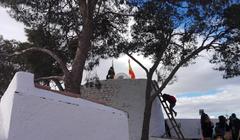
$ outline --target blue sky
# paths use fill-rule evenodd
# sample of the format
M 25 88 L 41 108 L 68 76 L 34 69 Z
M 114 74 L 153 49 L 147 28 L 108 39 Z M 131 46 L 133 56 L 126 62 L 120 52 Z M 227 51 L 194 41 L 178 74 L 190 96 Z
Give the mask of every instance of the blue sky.
M 202 91 L 194 91 L 190 92 L 178 93 L 180 94 L 175 96 L 178 98 L 191 97 L 193 97 L 206 96 L 210 95 L 214 95 L 218 94 L 218 93 L 223 91 L 223 89 L 208 89 L 210 90 Z
M 233 112 L 235 112 L 239 118 L 240 116 L 240 77 L 233 78 L 228 80 L 222 78 L 222 73 L 217 71 L 213 70 L 214 65 L 208 64 L 209 56 L 210 54 L 203 53 L 200 58 L 197 59 L 195 64 L 188 67 L 181 68 L 177 73 L 177 80 L 173 85 L 168 85 L 164 91 L 166 93 L 171 94 L 176 96 L 178 101 L 176 105 L 176 109 L 179 118 L 200 118 L 198 113 L 199 109 L 205 109 L 206 113 L 213 117 L 217 117 L 219 115 L 223 115 L 227 114 L 229 115 Z M 9 16 L 6 12 L 6 10 L 0 7 L 0 34 L 6 39 L 15 39 L 21 41 L 27 41 L 24 31 L 24 25 L 17 22 Z M 119 59 L 113 59 L 114 61 L 115 73 L 128 73 L 128 56 L 123 56 Z M 105 60 L 101 61 L 101 65 L 91 73 L 96 74 L 102 79 L 105 79 L 108 70 L 112 63 L 112 59 L 110 60 Z M 144 72 L 140 66 L 132 61 L 131 62 L 132 67 L 136 75 L 136 78 L 147 78 Z M 148 69 L 151 65 L 151 61 L 147 59 L 140 56 L 136 56 Z

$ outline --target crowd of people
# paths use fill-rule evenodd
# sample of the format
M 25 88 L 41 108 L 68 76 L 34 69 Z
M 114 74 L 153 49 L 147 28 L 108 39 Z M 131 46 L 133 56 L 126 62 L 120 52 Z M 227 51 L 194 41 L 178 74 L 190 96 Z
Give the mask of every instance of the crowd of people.
M 202 135 L 204 140 L 210 140 L 214 139 L 219 140 L 240 140 L 239 132 L 240 128 L 240 120 L 237 118 L 235 113 L 232 113 L 232 114 L 228 119 L 224 116 L 222 115 L 218 117 L 218 119 L 219 121 L 214 125 L 209 116 L 203 111 L 199 113 L 201 113 L 201 123 Z

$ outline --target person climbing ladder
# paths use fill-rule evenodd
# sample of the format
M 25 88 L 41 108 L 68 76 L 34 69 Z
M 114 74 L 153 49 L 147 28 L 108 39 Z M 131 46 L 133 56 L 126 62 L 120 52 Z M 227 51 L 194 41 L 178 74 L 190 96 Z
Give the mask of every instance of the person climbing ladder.
M 174 96 L 167 94 L 163 94 L 162 97 L 163 97 L 163 101 L 168 101 L 170 105 L 170 107 L 169 107 L 172 115 L 174 113 L 175 116 L 177 116 L 177 112 L 173 109 L 175 107 L 177 99 L 176 101 L 176 98 Z

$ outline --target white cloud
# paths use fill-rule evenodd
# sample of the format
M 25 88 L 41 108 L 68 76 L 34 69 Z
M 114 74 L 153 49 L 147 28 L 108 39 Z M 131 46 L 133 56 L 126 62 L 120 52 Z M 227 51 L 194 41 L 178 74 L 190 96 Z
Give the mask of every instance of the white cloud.
M 220 115 L 227 115 L 225 114 L 231 115 L 234 111 L 240 118 L 240 102 L 239 104 L 240 96 L 239 92 L 240 90 L 239 84 L 240 82 L 239 76 L 231 79 L 223 79 L 222 76 L 223 73 L 213 70 L 214 65 L 210 64 L 207 56 L 205 54 L 204 57 L 201 57 L 196 60 L 196 64 L 191 65 L 188 67 L 181 68 L 177 74 L 177 81 L 173 85 L 169 85 L 165 90 L 165 92 L 175 95 L 179 96 L 177 105 L 176 106 L 176 111 L 178 111 L 178 118 L 199 118 L 199 109 L 203 109 L 211 116 L 217 117 Z M 182 93 L 204 92 L 208 93 L 210 89 L 218 92 L 210 96 L 209 94 L 197 97 L 181 97 Z
M 14 39 L 20 41 L 25 41 L 27 40 L 24 30 L 24 25 L 22 23 L 18 22 L 14 19 L 10 17 L 5 8 L 0 7 L 0 18 L 1 16 L 0 25 L 0 35 L 3 35 L 4 39 L 10 39 L 8 40 Z
M 221 88 L 221 90 L 224 89 L 224 90 L 220 92 L 213 95 L 202 96 L 196 97 L 189 97 L 179 98 L 176 106 L 176 110 L 180 113 L 178 113 L 180 118 L 194 118 L 199 117 L 198 113 L 199 109 L 204 109 L 206 113 L 207 113 L 211 116 L 213 116 L 217 117 L 220 115 L 227 115 L 225 114 L 231 115 L 231 113 L 236 113 L 239 117 L 240 113 L 240 110 L 239 105 L 240 107 L 239 99 L 240 101 L 240 97 L 239 90 L 240 92 L 240 87 L 236 85 L 232 85 L 230 86 L 226 86 Z
M 215 70 L 213 70 L 214 65 L 209 63 L 209 60 L 204 57 L 201 57 L 196 60 L 197 63 L 189 66 L 190 67 L 185 67 L 180 69 L 177 73 L 177 83 L 176 81 L 173 85 L 169 85 L 166 89 L 165 92 L 167 92 L 173 94 L 179 94 L 185 92 L 202 91 L 206 91 L 210 89 L 218 89 L 222 87 L 222 86 L 231 85 L 235 85 L 239 83 L 240 79 L 236 77 L 237 78 L 227 79 L 223 79 L 222 76 L 223 73 Z

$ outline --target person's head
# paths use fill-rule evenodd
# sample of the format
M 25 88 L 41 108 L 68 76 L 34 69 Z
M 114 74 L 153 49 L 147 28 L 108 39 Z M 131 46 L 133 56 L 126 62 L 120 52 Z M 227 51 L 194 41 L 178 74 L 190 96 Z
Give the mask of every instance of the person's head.
M 167 97 L 167 94 L 164 93 L 162 96 L 164 99 Z
M 231 116 L 231 118 L 236 118 L 236 114 L 234 113 L 232 113 Z
M 200 109 L 199 112 L 200 116 L 201 115 L 205 114 L 204 110 L 202 109 Z
M 220 123 L 226 123 L 226 118 L 222 115 L 218 117 Z

